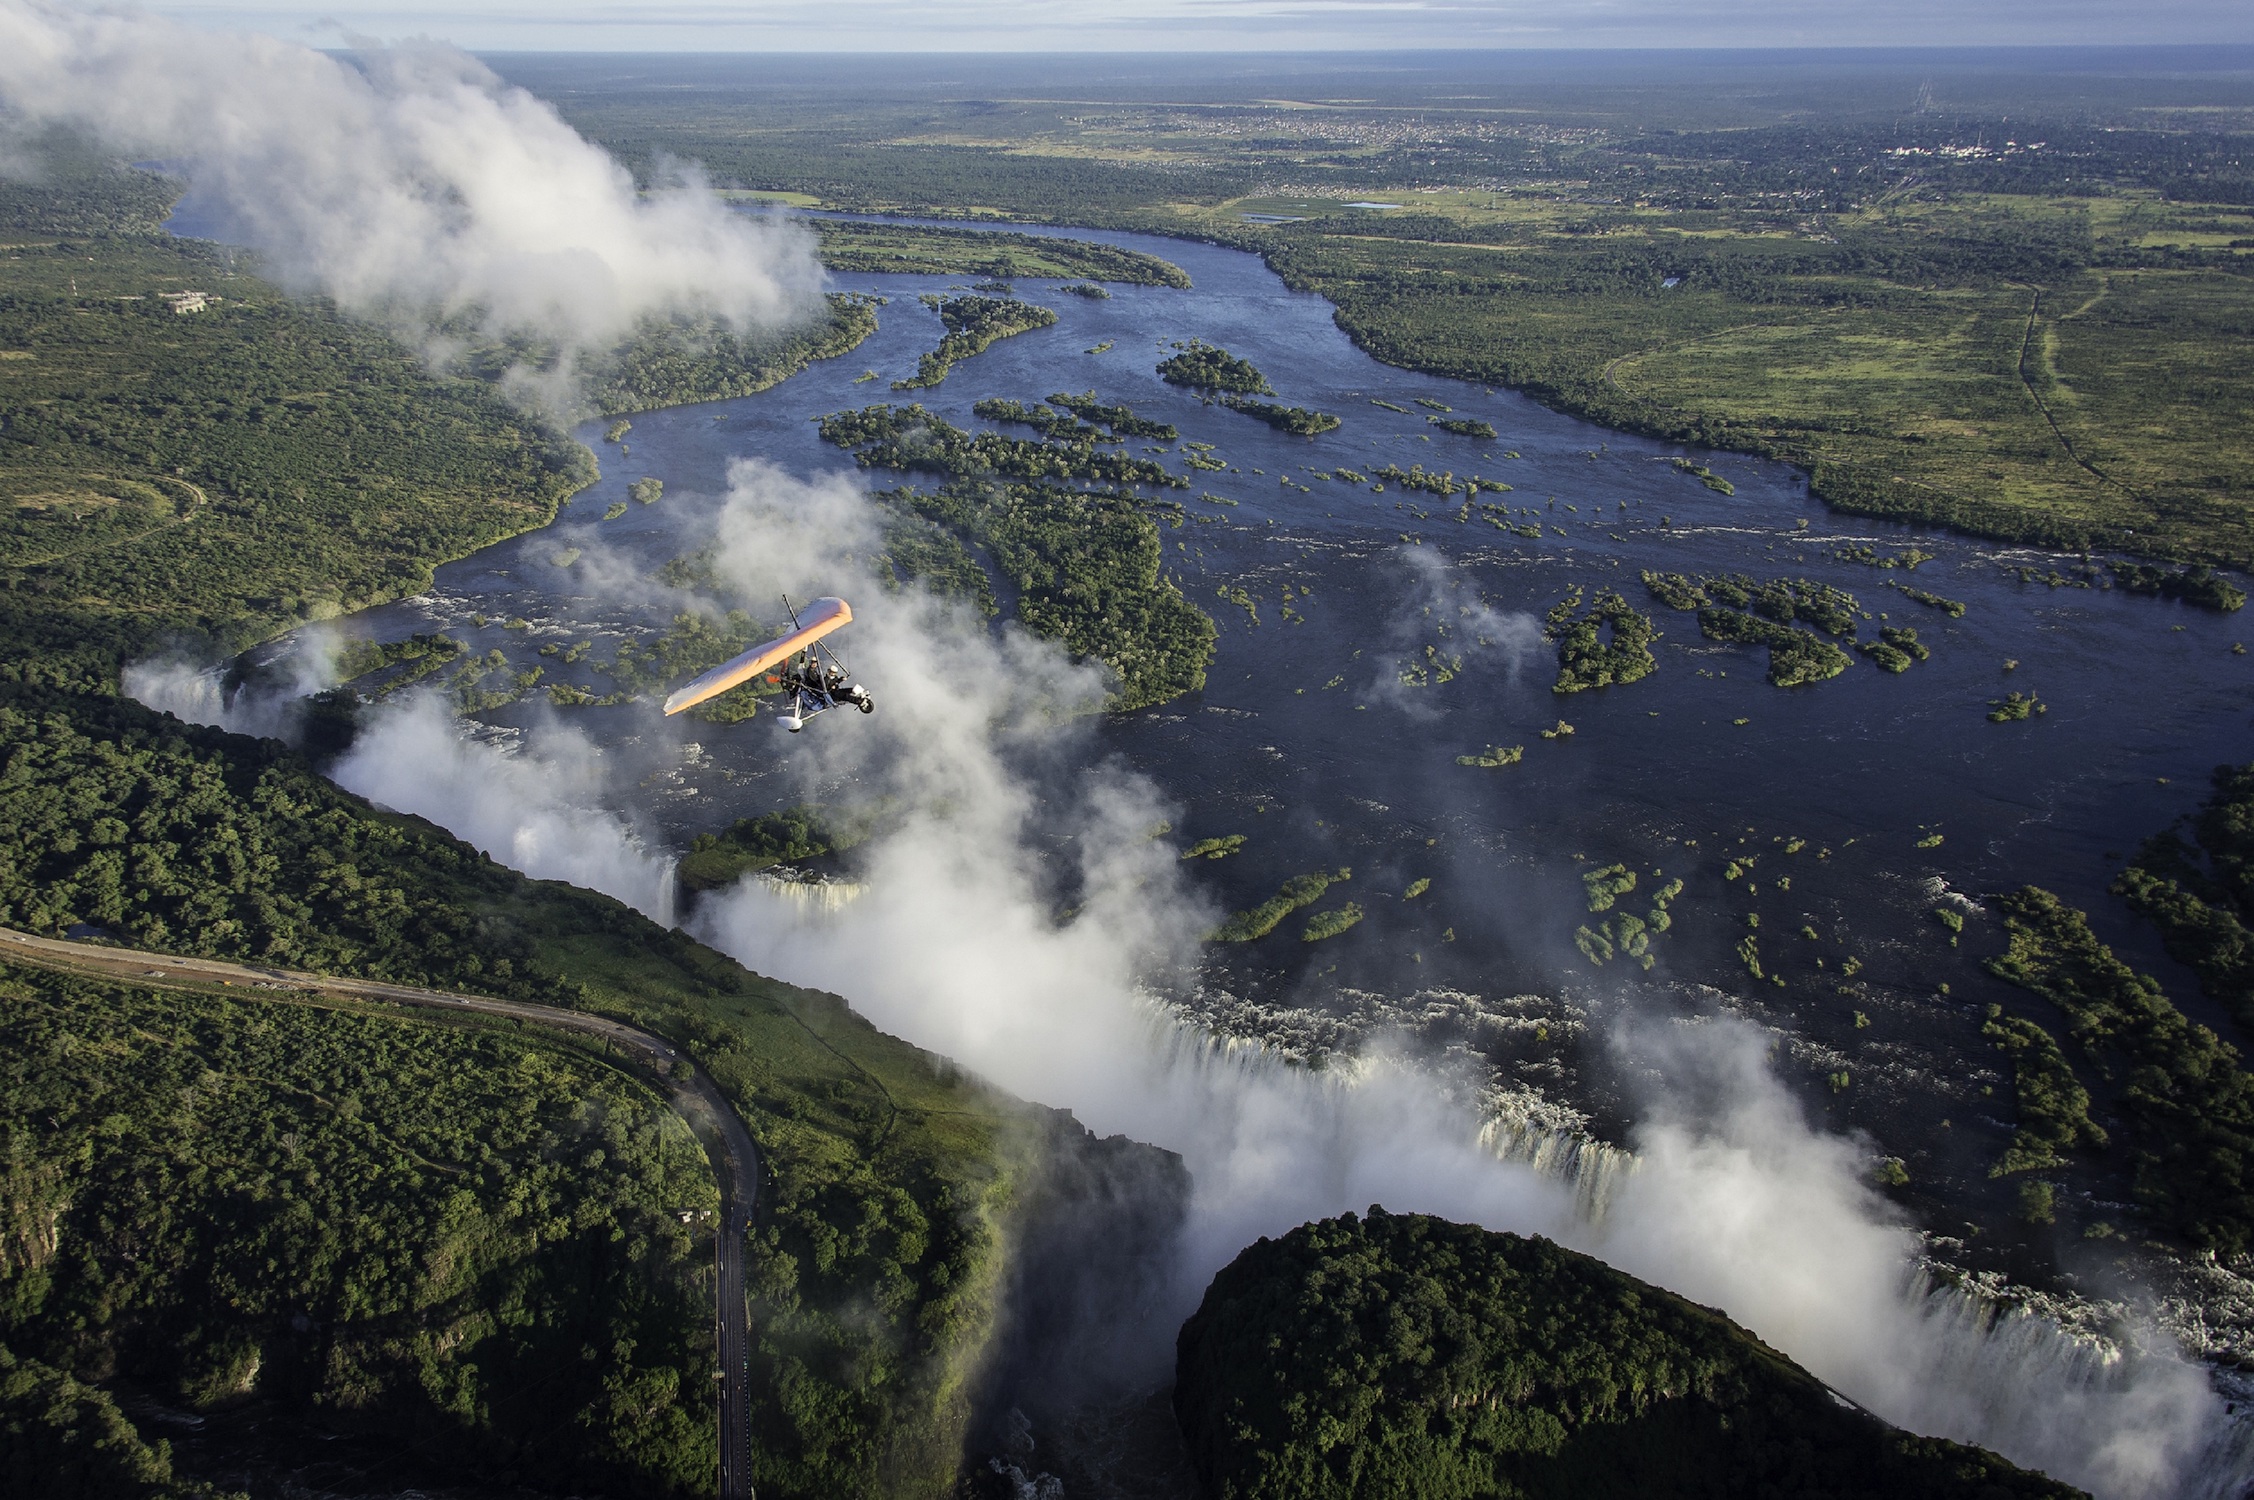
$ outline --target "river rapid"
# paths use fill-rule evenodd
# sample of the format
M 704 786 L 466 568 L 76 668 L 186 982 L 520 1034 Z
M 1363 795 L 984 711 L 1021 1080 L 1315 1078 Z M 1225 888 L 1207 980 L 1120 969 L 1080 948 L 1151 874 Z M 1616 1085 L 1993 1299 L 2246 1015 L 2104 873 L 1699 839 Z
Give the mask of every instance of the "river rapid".
M 1167 899 L 1210 917 L 1256 905 L 1297 874 L 1352 872 L 1260 943 L 1205 946 L 1193 965 L 1143 977 L 1159 1011 L 1282 1060 L 1332 1065 L 1372 1043 L 1481 1070 L 1487 1104 L 1537 1137 L 1632 1142 L 1672 1054 L 1640 1021 L 1732 1018 L 1766 1041 L 1775 1085 L 1820 1136 L 1905 1162 L 1910 1181 L 1884 1213 L 1914 1217 L 1941 1258 L 2021 1280 L 2123 1291 L 2078 1236 L 2115 1206 L 2063 1196 L 2059 1229 L 2029 1233 L 1986 1173 L 2010 1135 L 2009 1077 L 1978 1031 L 1988 1003 L 2028 1006 L 1979 967 L 2001 944 L 1985 895 L 2038 882 L 2090 911 L 2099 931 L 2203 1021 L 2226 1028 L 2105 888 L 2136 844 L 2196 807 L 2213 765 L 2247 758 L 2254 657 L 2233 652 L 2249 621 L 2073 582 L 2077 560 L 1829 513 L 1791 467 L 1626 436 L 1547 410 L 1511 392 L 1391 368 L 1354 349 L 1320 298 L 1292 293 L 1253 255 L 1156 237 L 1069 231 L 1174 261 L 1193 290 L 1115 286 L 1099 301 L 1021 278 L 1014 293 L 1057 312 L 1056 326 L 1005 339 L 928 391 L 890 392 L 942 332 L 916 295 L 965 285 L 945 277 L 837 275 L 836 288 L 889 298 L 867 343 L 755 397 L 637 415 L 622 447 L 585 428 L 605 473 L 550 526 L 441 569 L 429 593 L 328 627 L 384 640 L 435 629 L 602 694 L 607 681 L 540 648 L 660 629 L 678 596 L 634 584 L 709 543 L 744 460 L 881 487 L 817 437 L 813 417 L 873 402 L 916 400 L 963 428 L 977 399 L 1086 391 L 1177 427 L 1227 469 L 1189 469 L 1181 442 L 1163 460 L 1190 479 L 1180 525 L 1160 524 L 1167 569 L 1221 632 L 1205 691 L 1145 711 L 1089 721 L 1014 759 L 1035 808 L 1024 843 L 1059 866 L 1058 901 L 1072 905 L 1089 862 L 1087 822 L 1041 816 L 1072 777 L 1119 777 L 1149 788 L 1172 845 L 1243 834 L 1241 852 L 1185 867 Z M 629 826 L 655 868 L 697 834 L 804 800 L 853 801 L 860 774 L 814 742 L 865 732 L 858 715 L 830 715 L 794 739 L 764 717 L 730 727 L 662 721 L 651 703 L 570 710 L 536 697 L 488 715 L 479 736 L 521 758 L 572 745 L 589 813 Z M 1818 580 L 1857 596 L 1864 640 L 1884 624 L 1913 626 L 1932 657 L 1896 676 L 1861 658 L 1836 680 L 1785 691 L 1764 681 L 1764 652 L 1703 641 L 1694 615 L 1662 607 L 1638 581 L 1642 570 Z M 1571 591 L 1611 587 L 1656 620 L 1658 671 L 1635 684 L 1560 696 L 1541 617 Z M 1192 337 L 1222 346 L 1265 371 L 1283 403 L 1338 413 L 1337 431 L 1298 439 L 1160 382 L 1154 366 Z M 1596 963 L 1574 935 L 1603 922 L 1583 876 L 1618 863 L 1638 877 L 1614 909 L 1648 914 L 1652 892 L 1680 879 L 1648 970 L 1624 953 Z M 1511 513 L 1336 475 L 1393 465 L 1508 483 L 1476 497 Z M 847 632 L 850 663 L 887 713 L 910 666 Z M 788 968 L 797 947 L 735 943 L 739 957 L 863 1001 L 846 968 Z M 1303 941 L 1306 917 L 1352 900 L 1365 915 L 1341 936 Z M 874 1003 L 878 1021 L 943 1051 L 957 1034 Z M 2027 722 L 1991 723 L 1988 706 L 2013 690 L 2038 694 L 2048 712 Z M 1040 1091 L 1038 1071 L 1001 1081 L 1117 1129 L 1098 1103 Z M 601 520 L 642 477 L 663 479 L 663 499 Z M 1428 419 L 1445 413 L 1492 423 L 1494 440 L 1453 436 Z M 615 893 L 669 918 L 685 916 L 661 886 Z M 537 854 L 459 828 L 500 857 L 547 876 Z M 810 931 L 834 917 L 835 893 L 793 908 Z M 1962 602 L 1961 617 L 1912 601 L 1896 584 Z M 745 931 L 709 909 L 692 917 L 721 942 Z M 1516 745 L 1518 764 L 1466 766 L 1458 758 Z M 1728 494 L 1674 462 L 1682 457 L 1729 482 Z M 846 860 L 840 880 L 884 879 Z

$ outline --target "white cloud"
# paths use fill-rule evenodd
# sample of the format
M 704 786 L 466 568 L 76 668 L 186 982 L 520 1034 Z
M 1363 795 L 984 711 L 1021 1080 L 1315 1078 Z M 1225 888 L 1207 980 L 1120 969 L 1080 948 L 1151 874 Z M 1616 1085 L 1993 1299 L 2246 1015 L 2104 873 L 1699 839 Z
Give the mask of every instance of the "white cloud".
M 0 0 L 0 103 L 23 120 L 81 128 L 121 154 L 176 164 L 238 241 L 255 247 L 285 286 L 330 296 L 348 310 L 420 328 L 432 313 L 478 319 L 488 331 L 527 331 L 583 348 L 612 344 L 648 314 L 711 314 L 744 329 L 775 324 L 809 311 L 822 279 L 804 232 L 735 214 L 685 180 L 640 197 L 627 170 L 564 123 L 552 108 L 453 48 L 428 41 L 368 49 L 344 59 L 269 37 L 198 29 L 143 15 L 90 13 L 32 0 Z

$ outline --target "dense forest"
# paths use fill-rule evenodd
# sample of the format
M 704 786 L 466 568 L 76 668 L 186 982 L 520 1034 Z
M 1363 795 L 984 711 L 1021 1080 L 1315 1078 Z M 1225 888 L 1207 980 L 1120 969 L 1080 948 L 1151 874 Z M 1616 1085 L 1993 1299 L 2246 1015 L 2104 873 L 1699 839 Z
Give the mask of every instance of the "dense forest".
M 597 894 L 518 876 L 422 821 L 379 812 L 327 782 L 282 745 L 180 724 L 126 702 L 13 685 L 0 696 L 0 807 L 6 807 L 4 922 L 53 934 L 86 922 L 153 946 L 545 1001 L 614 1013 L 692 1048 L 749 1124 L 769 1176 L 751 1261 L 760 1488 L 779 1495 L 824 1495 L 868 1489 L 882 1473 L 902 1492 L 938 1494 L 952 1483 L 968 1406 L 962 1373 L 992 1330 L 994 1258 L 1011 1188 L 1037 1136 L 1018 1107 L 875 1030 L 836 999 L 773 983 Z M 507 1139 L 476 1103 L 479 1073 L 448 1128 Z M 362 1089 L 362 1114 L 388 1132 L 394 1126 Z M 96 1362 L 68 1367 L 78 1378 L 108 1379 L 109 1368 Z
M 1572 1500 L 1678 1495 L 1878 1497 L 2069 1497 L 2081 1493 L 1972 1447 L 1908 1435 L 1841 1401 L 1816 1379 L 1722 1316 L 1550 1242 L 1374 1208 L 1257 1241 L 1218 1274 L 1179 1337 L 1174 1405 L 1205 1493 L 1214 1500 L 1427 1500 L 1436 1496 L 1517 1495 Z
M 709 1242 L 719 1197 L 702 1149 L 654 1091 L 594 1058 L 507 1028 L 442 1025 L 337 1007 L 150 991 L 0 966 L 0 1131 L 9 1183 L 0 1278 L 0 1341 L 19 1358 L 125 1386 L 189 1411 L 261 1399 L 327 1429 L 389 1434 L 439 1468 L 626 1495 L 700 1495 L 715 1463 Z M 104 1419 L 97 1404 L 80 1404 L 73 1419 L 42 1418 L 51 1444 Z

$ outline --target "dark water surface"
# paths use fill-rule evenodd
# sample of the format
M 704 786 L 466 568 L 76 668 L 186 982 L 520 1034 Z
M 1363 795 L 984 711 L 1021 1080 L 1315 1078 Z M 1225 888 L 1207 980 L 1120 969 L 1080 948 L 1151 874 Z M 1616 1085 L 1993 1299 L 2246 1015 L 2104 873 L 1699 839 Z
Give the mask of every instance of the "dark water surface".
M 384 638 L 436 624 L 530 664 L 540 640 L 650 622 L 590 596 L 549 558 L 588 535 L 653 567 L 702 543 L 734 459 L 760 457 L 799 474 L 851 468 L 808 419 L 848 406 L 916 399 L 963 427 L 977 398 L 1087 391 L 1174 424 L 1232 466 L 1174 492 L 1190 519 L 1162 532 L 1169 568 L 1222 632 L 1204 693 L 1107 723 L 1094 739 L 1178 800 L 1177 839 L 1244 833 L 1244 852 L 1197 868 L 1225 910 L 1252 906 L 1293 874 L 1352 867 L 1315 911 L 1355 900 L 1368 915 L 1343 937 L 1303 943 L 1304 912 L 1259 944 L 1214 950 L 1198 1007 L 1255 1030 L 1288 1012 L 1413 1018 L 1456 993 L 1545 996 L 1519 1006 L 1537 1024 L 1455 1037 L 1608 1118 L 1610 1091 L 1567 1043 L 1589 1016 L 1629 989 L 1683 1003 L 1726 1002 L 1784 1026 L 1810 1092 L 1839 1122 L 1870 1125 L 1932 1183 L 1977 1184 L 2005 1126 L 1977 1117 L 1992 1055 L 1977 1033 L 1983 1003 L 2013 997 L 1976 965 L 1999 944 L 1993 917 L 1971 912 L 1958 946 L 1934 912 L 1946 887 L 1972 897 L 2037 882 L 2090 909 L 2102 931 L 2206 1018 L 2194 991 L 2104 890 L 2127 853 L 2198 803 L 2210 767 L 2249 755 L 2254 659 L 2231 651 L 2254 623 L 2110 590 L 2021 581 L 2020 569 L 2067 576 L 2075 561 L 1828 513 L 1793 468 L 1729 455 L 1693 454 L 1736 487 L 1725 496 L 1669 463 L 1686 449 L 1609 432 L 1504 392 L 1381 366 L 1352 347 L 1319 297 L 1289 293 L 1255 256 L 1153 237 L 1071 231 L 1173 260 L 1195 280 L 1190 291 L 1117 286 L 1100 302 L 1020 279 L 1016 294 L 1057 311 L 1057 326 L 1004 340 L 929 391 L 891 392 L 941 330 L 915 294 L 962 284 L 934 277 L 840 275 L 837 286 L 892 297 L 868 343 L 756 397 L 636 416 L 624 455 L 587 427 L 606 474 L 551 527 L 444 568 L 431 595 L 360 617 Z M 1861 659 L 1837 680 L 1789 691 L 1766 684 L 1764 652 L 1704 642 L 1693 615 L 1659 607 L 1637 580 L 1642 569 L 1818 579 L 1859 597 L 1866 640 L 1884 623 L 1914 625 L 1933 658 L 1896 677 Z M 672 843 L 793 800 L 785 736 L 753 723 L 697 730 L 702 759 L 649 777 L 647 818 Z M 1560 697 L 1540 615 L 1573 588 L 1617 587 L 1664 630 L 1656 675 L 1629 686 Z M 1192 336 L 1222 345 L 1265 371 L 1285 403 L 1340 413 L 1345 426 L 1317 439 L 1293 438 L 1159 382 L 1155 364 Z M 1588 913 L 1580 874 L 1621 860 L 1639 873 L 1633 912 L 1664 879 L 1685 881 L 1647 975 L 1625 957 L 1594 966 L 1572 944 Z M 1452 499 L 1318 476 L 1389 463 L 1506 480 L 1512 524 L 1540 524 L 1539 540 L 1500 529 Z M 654 728 L 646 705 L 574 715 L 596 741 L 625 749 Z M 2030 723 L 1989 723 L 1986 706 L 2012 689 L 2037 693 L 2050 711 Z M 596 519 L 642 475 L 664 479 L 665 499 L 604 524 Z M 1492 442 L 1441 433 L 1419 397 L 1496 426 Z M 1456 763 L 1490 745 L 1526 747 L 1522 764 L 1493 770 Z M 1840 558 L 1866 543 L 1882 557 L 1932 553 L 1913 573 Z M 1910 602 L 1897 582 L 1965 602 L 1962 619 Z M 1737 950 L 1750 934 L 1766 978 L 1753 980 Z M 859 659 L 856 671 L 883 695 L 884 663 Z M 1452 681 L 1432 681 L 1431 662 L 1461 658 Z M 1259 620 L 1215 592 L 1244 588 Z

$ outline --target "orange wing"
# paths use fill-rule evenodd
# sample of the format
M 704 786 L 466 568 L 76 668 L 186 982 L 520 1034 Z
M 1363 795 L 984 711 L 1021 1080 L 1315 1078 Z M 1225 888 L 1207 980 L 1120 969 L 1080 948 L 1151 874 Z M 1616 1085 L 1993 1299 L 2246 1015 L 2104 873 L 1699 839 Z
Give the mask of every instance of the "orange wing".
M 825 597 L 814 600 L 800 615 L 800 628 L 775 640 L 755 648 L 707 672 L 668 696 L 663 712 L 670 717 L 747 681 L 852 621 L 852 609 L 842 598 Z

